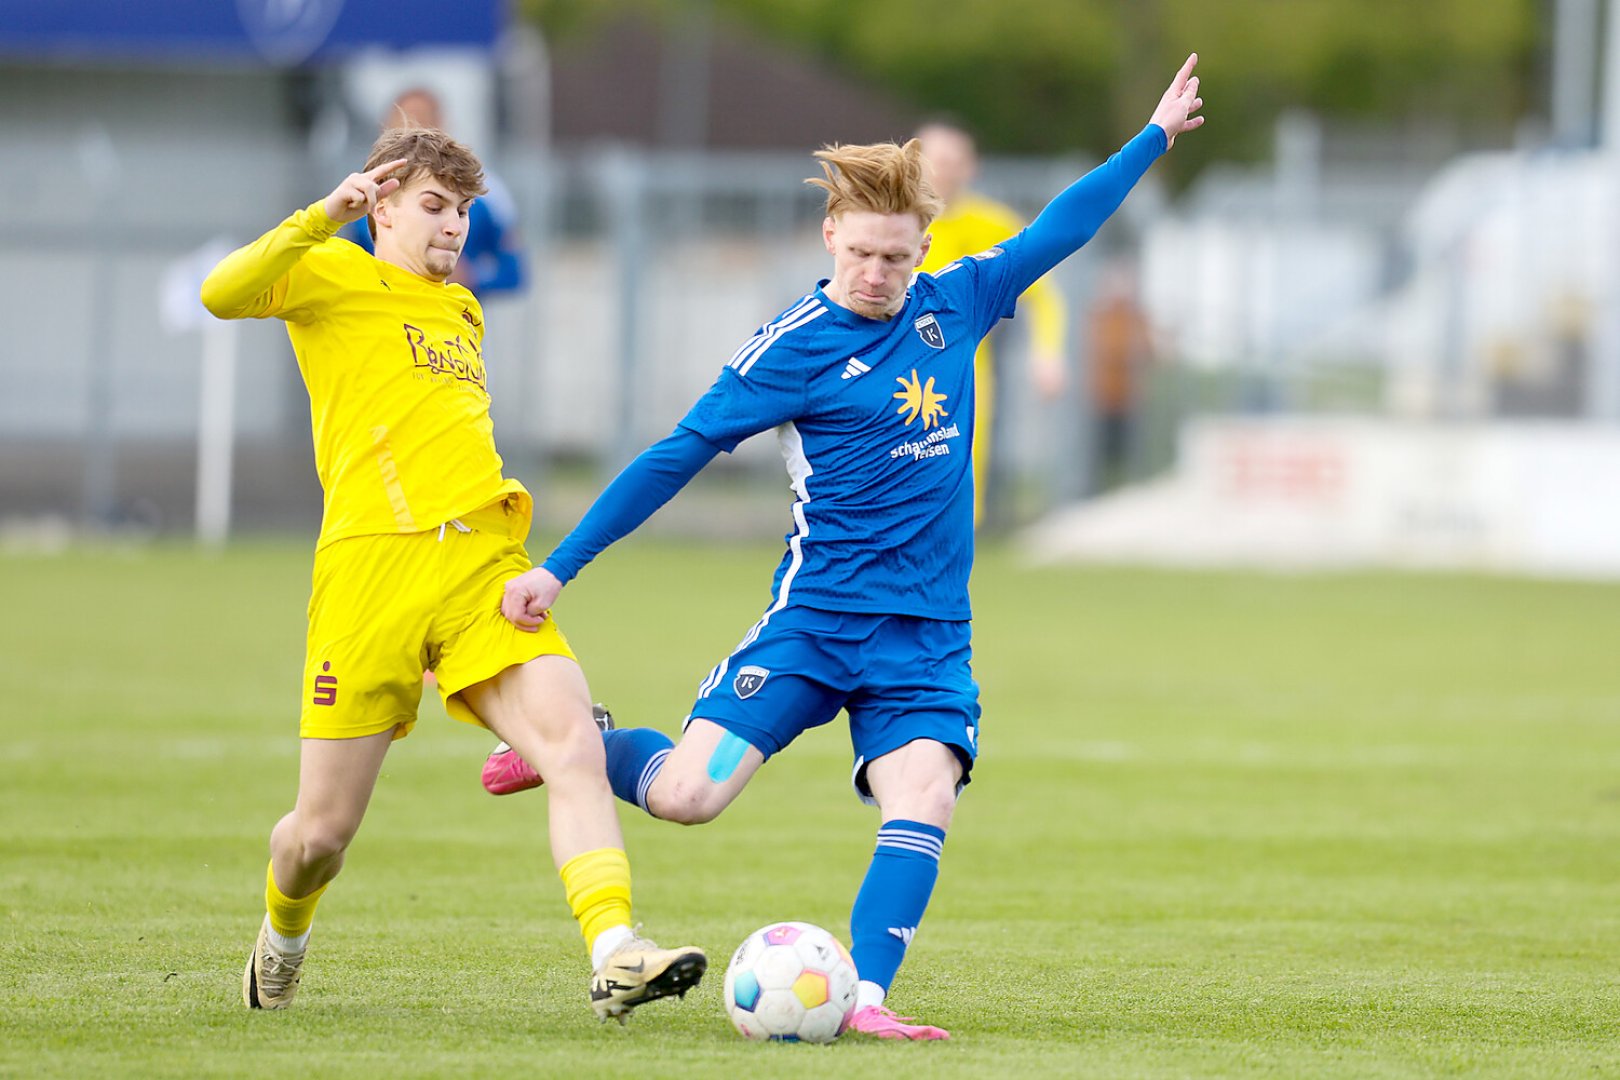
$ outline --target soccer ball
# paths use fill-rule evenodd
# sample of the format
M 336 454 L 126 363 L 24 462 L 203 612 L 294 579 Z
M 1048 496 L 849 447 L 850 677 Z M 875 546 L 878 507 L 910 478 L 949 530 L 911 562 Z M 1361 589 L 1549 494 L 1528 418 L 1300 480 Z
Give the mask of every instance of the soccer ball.
M 826 930 L 801 922 L 773 923 L 749 935 L 735 951 L 724 979 L 724 1002 L 729 1018 L 740 1033 L 749 1039 L 827 1043 L 844 1031 L 856 1009 L 858 976 L 851 956 L 840 941 Z

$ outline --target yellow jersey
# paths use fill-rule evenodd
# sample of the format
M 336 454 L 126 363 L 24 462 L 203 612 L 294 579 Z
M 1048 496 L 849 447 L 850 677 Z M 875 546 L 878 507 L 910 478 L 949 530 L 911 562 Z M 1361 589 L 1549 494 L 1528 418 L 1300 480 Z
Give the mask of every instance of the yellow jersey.
M 986 250 L 1017 234 L 1026 224 L 1009 207 L 971 191 L 963 191 L 930 226 L 931 246 L 920 268 L 922 272 L 934 273 L 955 261 Z M 1047 363 L 1059 361 L 1063 352 L 1066 315 L 1065 306 L 1056 288 L 1044 277 L 1030 286 L 1020 299 L 1028 304 L 1032 319 L 1031 340 L 1034 356 Z
M 436 283 L 379 259 L 334 234 L 340 227 L 318 201 L 220 262 L 200 290 L 205 307 L 221 318 L 281 318 L 285 323 L 310 398 L 316 466 L 324 494 L 323 522 L 317 548 L 351 536 L 425 531 L 504 499 L 512 499 L 520 513 L 504 515 L 512 539 L 523 540 L 532 518 L 532 498 L 519 482 L 505 478 L 494 442 L 482 349 L 483 315 L 477 298 L 461 285 Z

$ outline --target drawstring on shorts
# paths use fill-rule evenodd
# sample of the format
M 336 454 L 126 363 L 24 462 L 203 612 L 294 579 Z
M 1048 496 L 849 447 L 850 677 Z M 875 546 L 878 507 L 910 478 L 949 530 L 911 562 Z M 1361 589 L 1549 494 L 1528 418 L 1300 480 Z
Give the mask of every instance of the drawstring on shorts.
M 447 526 L 453 527 L 459 533 L 465 534 L 470 533 L 474 530 L 458 519 L 452 519 L 440 525 L 438 531 L 438 542 L 443 542 Z

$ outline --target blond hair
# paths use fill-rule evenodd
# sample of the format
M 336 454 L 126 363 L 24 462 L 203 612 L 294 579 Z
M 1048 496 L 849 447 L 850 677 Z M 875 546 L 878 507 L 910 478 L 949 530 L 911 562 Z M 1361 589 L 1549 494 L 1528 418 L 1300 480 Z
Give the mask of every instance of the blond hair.
M 388 178 L 397 178 L 402 188 L 425 173 L 444 184 L 461 198 L 475 198 L 486 193 L 483 166 L 474 152 L 439 129 L 420 127 L 403 127 L 384 131 L 375 142 L 368 156 L 364 170 L 369 171 L 390 160 L 405 159 L 407 163 L 390 174 Z M 368 228 L 374 240 L 376 233 L 375 223 L 368 217 Z
M 914 138 L 901 145 L 890 142 L 865 145 L 833 145 L 814 152 L 823 169 L 824 177 L 806 179 L 805 183 L 827 191 L 826 214 L 835 218 L 847 211 L 868 211 L 883 214 L 915 213 L 925 229 L 942 210 L 943 204 L 925 175 L 920 141 Z

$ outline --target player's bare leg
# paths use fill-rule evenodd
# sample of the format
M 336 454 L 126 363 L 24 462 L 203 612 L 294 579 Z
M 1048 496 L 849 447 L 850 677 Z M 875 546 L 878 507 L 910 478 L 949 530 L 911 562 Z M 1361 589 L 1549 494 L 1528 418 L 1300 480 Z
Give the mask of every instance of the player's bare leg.
M 702 978 L 708 960 L 700 948 L 662 949 L 633 931 L 630 916 L 630 875 L 612 791 L 607 781 L 601 732 L 593 718 L 588 688 L 578 664 L 565 657 L 549 655 L 510 668 L 461 692 L 465 701 L 492 731 L 546 778 L 552 855 L 594 960 L 590 999 L 599 1017 L 624 1017 L 637 1005 L 673 994 L 682 995 Z
M 963 775 L 961 762 L 951 748 L 931 739 L 918 739 L 868 763 L 866 771 L 867 781 L 884 819 L 904 817 L 948 829 L 957 803 L 956 787 Z
M 391 730 L 374 735 L 347 740 L 305 739 L 301 743 L 299 789 L 294 808 L 275 825 L 270 838 L 271 860 L 267 890 L 267 914 L 244 972 L 243 996 L 249 1008 L 282 1009 L 291 1003 L 299 985 L 313 911 L 321 891 L 340 871 L 346 851 L 361 823 L 393 734 Z
M 506 669 L 490 679 L 461 690 L 461 696 L 487 727 L 545 776 L 550 810 L 551 853 L 558 867 L 585 851 L 624 846 L 612 794 L 605 777 L 605 759 L 600 732 L 592 720 L 588 686 L 579 665 L 568 657 L 549 655 Z
M 500 741 L 487 757 L 481 772 L 481 784 L 488 792 L 495 795 L 513 794 L 543 786 L 543 776 L 508 743 Z M 597 703 L 592 706 L 593 719 L 599 731 L 605 732 L 614 729 L 615 725 L 612 715 L 604 705 Z
M 358 831 L 393 736 L 393 729 L 357 739 L 301 739 L 299 789 L 295 808 L 278 822 L 271 833 L 271 855 L 277 884 L 288 897 L 304 896 L 332 880 L 341 869 L 347 848 Z

